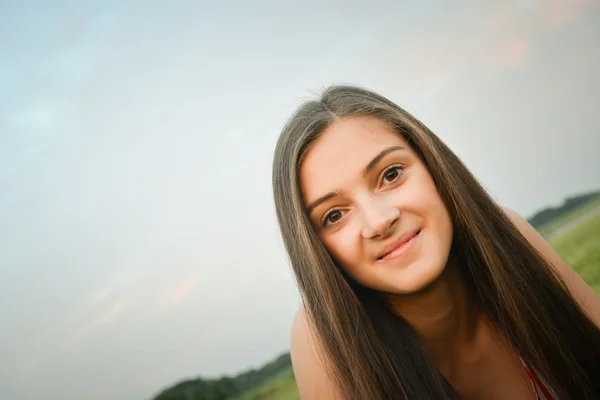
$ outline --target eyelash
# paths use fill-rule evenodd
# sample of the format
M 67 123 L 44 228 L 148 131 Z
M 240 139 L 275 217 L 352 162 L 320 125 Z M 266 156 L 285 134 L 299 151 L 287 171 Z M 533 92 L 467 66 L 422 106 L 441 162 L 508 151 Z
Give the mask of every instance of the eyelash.
M 323 227 L 327 227 L 326 222 L 327 224 L 327 219 L 332 213 L 337 212 L 341 212 L 341 210 L 337 208 L 332 208 L 325 213 L 321 220 L 321 224 Z M 335 224 L 337 223 L 332 223 Z
M 382 181 L 387 173 L 394 169 L 398 169 L 398 175 L 393 181 L 387 184 L 392 184 L 396 182 L 402 175 L 404 171 L 404 166 L 400 164 L 396 164 L 387 167 L 380 175 L 379 181 Z M 341 210 L 337 208 L 332 208 L 326 212 L 323 216 L 321 220 L 321 226 L 327 227 L 326 223 L 328 218 L 332 213 L 337 212 L 341 212 Z M 336 221 L 333 225 L 337 224 Z
M 390 184 L 396 182 L 403 174 L 404 170 L 404 166 L 400 164 L 395 164 L 386 168 L 382 173 L 379 180 L 380 182 L 383 178 L 388 172 L 394 169 L 398 169 L 398 175 L 394 181 L 390 182 Z

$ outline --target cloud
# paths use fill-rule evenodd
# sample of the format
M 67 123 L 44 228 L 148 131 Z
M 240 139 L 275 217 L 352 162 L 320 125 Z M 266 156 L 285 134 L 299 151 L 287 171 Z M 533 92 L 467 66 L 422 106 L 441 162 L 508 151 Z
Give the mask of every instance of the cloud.
M 590 6 L 600 4 L 600 1 L 596 0 L 554 0 L 549 6 L 545 14 L 545 21 L 552 27 L 557 27 L 572 23 L 581 18 L 585 11 Z
M 497 51 L 492 54 L 490 61 L 493 67 L 504 68 L 519 68 L 526 65 L 528 56 L 531 50 L 531 45 L 528 39 L 521 37 L 516 37 L 502 44 Z
M 118 301 L 112 304 L 111 304 L 109 308 L 102 314 L 98 320 L 98 324 L 108 324 L 116 322 L 124 313 L 126 310 L 125 301 Z
M 201 275 L 197 273 L 190 276 L 167 291 L 159 300 L 157 309 L 160 314 L 167 312 L 173 307 L 182 302 L 191 295 L 201 282 Z

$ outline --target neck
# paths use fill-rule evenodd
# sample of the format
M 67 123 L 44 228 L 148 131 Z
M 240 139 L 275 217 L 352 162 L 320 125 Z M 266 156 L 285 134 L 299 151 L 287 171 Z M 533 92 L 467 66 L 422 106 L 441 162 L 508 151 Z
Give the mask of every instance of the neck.
M 441 276 L 429 287 L 416 294 L 394 296 L 389 299 L 394 311 L 410 323 L 416 330 L 423 340 L 427 349 L 440 366 L 450 363 L 465 349 L 474 343 L 479 324 L 476 311 L 470 303 L 466 287 L 460 276 L 457 265 L 451 262 L 447 266 Z

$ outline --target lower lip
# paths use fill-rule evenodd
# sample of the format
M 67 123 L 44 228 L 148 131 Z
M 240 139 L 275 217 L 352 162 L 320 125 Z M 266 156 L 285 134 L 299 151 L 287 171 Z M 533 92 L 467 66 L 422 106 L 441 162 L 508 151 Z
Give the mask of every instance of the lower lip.
M 391 260 L 396 259 L 405 255 L 413 248 L 421 232 L 419 232 L 406 242 L 402 245 L 393 251 L 389 253 L 384 257 L 379 260 L 383 261 L 387 261 Z

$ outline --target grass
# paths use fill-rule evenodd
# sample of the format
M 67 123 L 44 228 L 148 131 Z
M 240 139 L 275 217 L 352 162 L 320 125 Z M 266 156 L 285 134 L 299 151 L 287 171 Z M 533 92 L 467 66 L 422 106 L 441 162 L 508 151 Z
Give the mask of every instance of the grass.
M 596 215 L 563 235 L 550 241 L 550 243 L 554 248 L 571 267 L 598 293 L 600 293 L 600 213 Z
M 235 398 L 234 400 L 300 400 L 298 390 L 292 369 L 291 367 L 282 371 L 260 387 L 251 391 L 245 393 Z
M 596 198 L 591 200 L 580 207 L 576 209 L 571 212 L 554 219 L 545 224 L 541 226 L 537 229 L 543 236 L 551 236 L 553 232 L 560 228 L 571 221 L 576 219 L 583 215 L 589 211 L 595 208 L 600 207 L 600 195 Z

